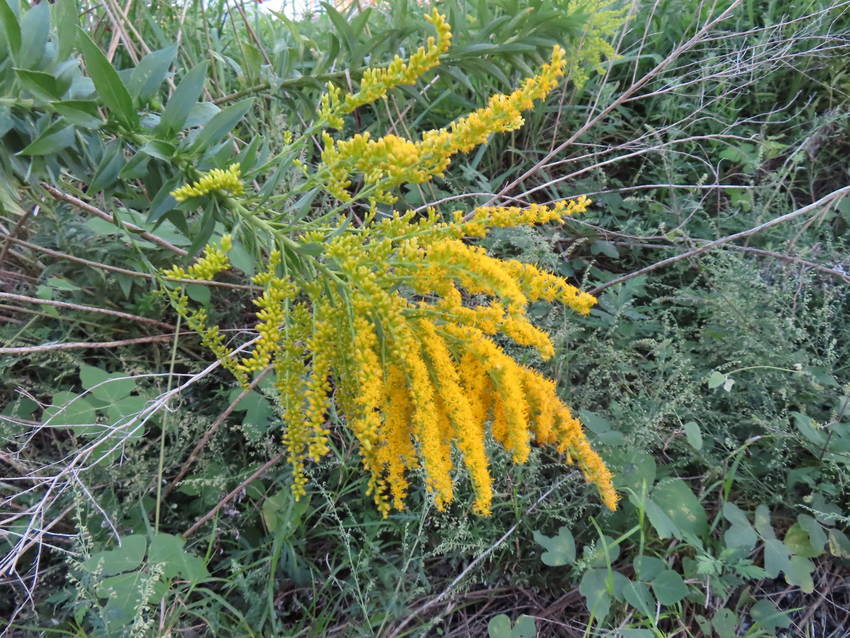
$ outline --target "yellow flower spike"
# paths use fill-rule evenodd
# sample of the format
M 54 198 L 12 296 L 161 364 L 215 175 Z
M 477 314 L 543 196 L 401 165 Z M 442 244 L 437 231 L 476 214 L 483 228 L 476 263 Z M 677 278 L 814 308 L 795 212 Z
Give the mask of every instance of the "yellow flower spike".
M 454 439 L 469 473 L 476 497 L 473 509 L 480 514 L 489 513 L 492 497 L 492 480 L 489 473 L 487 456 L 484 445 L 484 420 L 476 421 L 470 402 L 463 390 L 457 368 L 445 343 L 432 323 L 428 321 L 419 321 L 418 326 L 421 331 L 423 352 L 428 358 L 433 375 L 435 388 L 453 428 L 452 437 Z
M 564 49 L 556 45 L 549 63 L 543 66 L 538 74 L 526 79 L 520 88 L 508 95 L 496 94 L 489 99 L 487 106 L 455 121 L 448 128 L 426 131 L 418 143 L 392 134 L 374 140 L 366 133 L 336 142 L 325 133 L 321 165 L 318 172 L 328 191 L 343 201 L 351 198 L 346 190 L 350 184 L 349 176 L 355 173 L 363 173 L 365 184 L 375 187 L 370 199 L 378 202 L 391 203 L 398 199 L 388 192 L 403 183 L 423 183 L 436 176 L 441 176 L 451 163 L 451 157 L 459 152 L 467 152 L 485 142 L 491 134 L 519 129 L 524 122 L 521 112 L 531 108 L 535 100 L 544 98 L 557 85 L 566 65 Z
M 415 344 L 409 351 L 402 362 L 408 381 L 413 409 L 413 422 L 423 468 L 425 470 L 427 487 L 433 493 L 436 507 L 441 511 L 453 498 L 451 471 L 452 465 L 450 447 L 444 444 L 439 425 L 439 418 L 435 411 L 435 390 L 419 346 Z
M 244 193 L 244 186 L 241 180 L 241 166 L 237 163 L 233 163 L 226 170 L 218 169 L 213 169 L 202 175 L 200 179 L 190 185 L 185 185 L 171 192 L 171 196 L 179 203 L 193 197 L 199 197 L 212 192 L 226 191 L 233 195 L 240 195 Z
M 404 502 L 409 486 L 405 474 L 406 470 L 416 465 L 416 452 L 413 442 L 413 433 L 411 426 L 413 409 L 404 373 L 397 365 L 391 364 L 387 371 L 384 390 L 385 404 L 383 409 L 385 424 L 384 431 L 386 436 L 377 453 L 378 458 L 385 468 L 386 479 L 393 501 L 393 507 L 398 510 L 404 509 Z
M 385 96 L 390 89 L 400 85 L 412 84 L 427 71 L 439 64 L 439 59 L 450 47 L 452 35 L 451 28 L 445 18 L 435 9 L 430 16 L 426 16 L 426 20 L 432 24 L 436 32 L 436 38 L 428 37 L 425 47 L 420 47 L 406 61 L 397 55 L 387 67 L 366 69 L 361 78 L 359 92 L 342 97 L 340 89 L 329 83 L 327 89 L 320 102 L 319 114 L 332 128 L 341 129 L 344 123 L 342 116 L 349 113 L 362 106 L 372 103 Z
M 231 265 L 226 253 L 232 249 L 232 235 L 224 235 L 217 246 L 213 243 L 205 246 L 203 254 L 188 270 L 177 266 L 161 271 L 164 276 L 177 279 L 212 280 L 219 273 L 229 269 Z

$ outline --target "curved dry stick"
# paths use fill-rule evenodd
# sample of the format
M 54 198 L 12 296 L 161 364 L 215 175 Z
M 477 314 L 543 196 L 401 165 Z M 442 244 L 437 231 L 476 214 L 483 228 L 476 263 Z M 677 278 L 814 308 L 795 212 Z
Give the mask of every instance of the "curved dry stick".
M 170 340 L 174 338 L 174 333 L 112 341 L 100 342 L 73 342 L 54 344 L 45 344 L 36 346 L 24 347 L 12 347 L 0 348 L 0 355 L 20 355 L 62 350 L 98 348 L 109 348 L 120 347 L 153 342 Z M 179 334 L 196 334 L 191 331 L 186 331 Z

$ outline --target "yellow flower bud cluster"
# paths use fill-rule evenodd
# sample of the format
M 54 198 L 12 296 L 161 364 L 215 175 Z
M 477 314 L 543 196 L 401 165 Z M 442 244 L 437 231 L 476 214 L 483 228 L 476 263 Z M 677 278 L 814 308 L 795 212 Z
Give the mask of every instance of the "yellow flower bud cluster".
M 438 64 L 440 56 L 449 49 L 452 36 L 451 29 L 445 18 L 435 9 L 431 15 L 425 17 L 436 29 L 436 38 L 429 37 L 425 46 L 417 49 L 407 61 L 398 56 L 385 68 L 368 68 L 363 74 L 358 92 L 341 97 L 341 90 L 333 84 L 328 84 L 327 91 L 321 98 L 319 116 L 333 128 L 340 129 L 345 125 L 342 116 L 353 111 L 361 106 L 372 103 L 385 96 L 390 89 L 399 85 L 412 84 L 423 74 Z
M 203 174 L 201 178 L 192 184 L 183 186 L 171 192 L 171 196 L 179 203 L 193 197 L 199 197 L 212 192 L 227 191 L 233 195 L 241 195 L 244 191 L 244 186 L 241 180 L 241 168 L 238 163 L 234 163 L 225 170 L 221 169 L 213 169 Z
M 533 204 L 525 208 L 517 207 L 480 207 L 474 210 L 469 219 L 465 221 L 465 214 L 461 211 L 455 211 L 454 220 L 463 230 L 464 236 L 484 238 L 490 228 L 553 223 L 562 223 L 564 218 L 576 214 L 586 212 L 592 201 L 583 195 L 574 199 L 558 201 L 552 206 Z
M 177 279 L 212 280 L 217 274 L 230 268 L 230 263 L 226 253 L 232 249 L 232 235 L 223 235 L 218 245 L 209 244 L 205 247 L 203 256 L 187 269 L 177 266 L 162 271 L 164 276 Z
M 362 174 L 365 185 L 372 187 L 370 200 L 392 204 L 397 198 L 389 192 L 403 183 L 423 183 L 437 176 L 442 176 L 450 164 L 452 156 L 460 152 L 467 152 L 486 141 L 492 133 L 517 130 L 524 122 L 521 112 L 532 108 L 534 101 L 546 97 L 557 84 L 566 66 L 565 50 L 556 45 L 549 63 L 545 64 L 537 75 L 525 79 L 520 88 L 508 95 L 498 94 L 490 97 L 488 105 L 455 121 L 447 128 L 426 131 L 420 140 L 415 142 L 395 135 L 389 135 L 373 140 L 368 132 L 355 135 L 351 139 L 336 141 L 326 132 L 323 136 L 324 146 L 319 174 L 329 192 L 343 201 L 350 199 L 351 176 L 356 173 Z

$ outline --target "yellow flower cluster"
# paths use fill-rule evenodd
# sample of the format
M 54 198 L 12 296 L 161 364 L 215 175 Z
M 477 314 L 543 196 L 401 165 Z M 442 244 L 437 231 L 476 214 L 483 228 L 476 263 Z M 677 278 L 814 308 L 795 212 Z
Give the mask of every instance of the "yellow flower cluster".
M 335 141 L 325 132 L 323 136 L 324 148 L 319 172 L 329 192 L 343 201 L 352 198 L 347 190 L 351 183 L 351 176 L 356 173 L 362 174 L 365 184 L 372 187 L 369 197 L 373 201 L 391 203 L 398 199 L 388 191 L 404 183 L 422 183 L 443 174 L 456 153 L 469 151 L 486 141 L 492 133 L 510 131 L 521 127 L 524 122 L 521 112 L 531 108 L 535 100 L 542 99 L 557 85 L 566 65 L 565 51 L 559 46 L 555 46 L 549 63 L 536 75 L 525 79 L 520 88 L 508 95 L 498 94 L 490 97 L 487 106 L 455 121 L 447 128 L 426 131 L 420 140 L 415 142 L 395 135 L 389 135 L 373 140 L 368 132 L 356 135 L 347 140 Z
M 533 347 L 546 359 L 555 352 L 548 335 L 531 324 L 525 312 L 531 299 L 558 299 L 585 315 L 596 300 L 562 279 L 523 262 L 496 259 L 458 238 L 467 222 L 443 223 L 434 214 L 418 219 L 408 214 L 362 226 L 359 233 L 342 233 L 326 240 L 324 258 L 335 266 L 335 278 L 346 283 L 344 295 L 337 287 L 316 285 L 302 287 L 310 302 L 297 300 L 298 290 L 292 281 L 278 274 L 284 259 L 278 250 L 271 253 L 266 270 L 252 279 L 265 290 L 256 300 L 258 339 L 252 352 L 236 366 L 242 377 L 270 366 L 274 369 L 286 429 L 284 440 L 294 471 L 293 491 L 297 497 L 304 493 L 306 460 L 320 458 L 329 448 L 330 431 L 326 423 L 332 393 L 359 445 L 365 469 L 370 473 L 369 488 L 380 511 L 386 515 L 392 507 L 402 508 L 409 489 L 408 471 L 419 464 L 423 468 L 426 485 L 440 510 L 454 498 L 453 449 L 461 458 L 474 492 L 473 511 L 488 514 L 493 499 L 486 442 L 488 433 L 520 464 L 527 459 L 533 442 L 555 446 L 596 485 L 605 504 L 614 510 L 617 500 L 607 468 L 588 443 L 579 424 L 558 397 L 554 383 L 509 357 L 491 337 L 502 334 L 520 345 Z M 480 209 L 471 216 L 474 223 L 486 226 L 554 219 L 587 206 L 587 199 L 528 209 Z M 190 272 L 208 275 L 211 262 L 218 264 L 219 248 L 210 248 Z M 416 293 L 415 301 L 398 292 L 403 287 Z
M 321 458 L 330 448 L 329 413 L 334 406 L 356 439 L 375 503 L 382 514 L 404 507 L 411 471 L 421 467 L 425 485 L 439 510 L 455 499 L 457 459 L 461 461 L 474 495 L 472 510 L 485 516 L 494 500 L 487 439 L 503 447 L 517 464 L 526 461 L 534 444 L 553 445 L 597 487 L 604 505 L 613 510 L 618 505 L 609 470 L 589 444 L 581 426 L 557 394 L 555 383 L 509 356 L 496 339 L 507 338 L 519 346 L 534 348 L 544 360 L 554 356 L 554 347 L 548 335 L 533 325 L 526 312 L 531 301 L 558 301 L 580 314 L 588 314 L 597 300 L 560 277 L 526 263 L 493 258 L 468 239 L 485 237 L 491 228 L 561 222 L 567 216 L 587 210 L 591 200 L 581 197 L 547 206 L 478 208 L 467 215 L 458 211 L 448 223 L 433 209 L 422 215 L 398 212 L 377 221 L 373 215 L 353 228 L 342 218 L 338 228 L 306 223 L 298 240 L 274 234 L 265 269 L 252 279 L 263 291 L 255 300 L 257 337 L 252 350 L 236 362 L 227 357 L 219 331 L 206 326 L 206 313 L 190 310 L 185 294 L 167 289 L 176 309 L 245 386 L 251 375 L 272 368 L 285 429 L 283 439 L 293 471 L 293 495 L 305 494 L 307 461 Z M 492 96 L 487 105 L 444 128 L 427 132 L 416 142 L 391 135 L 374 140 L 366 133 L 336 142 L 326 133 L 322 162 L 310 179 L 341 199 L 348 199 L 352 174 L 362 174 L 372 204 L 395 201 L 390 191 L 402 183 L 421 183 L 442 174 L 456 153 L 470 151 L 495 132 L 513 130 L 524 123 L 521 114 L 555 87 L 567 64 L 563 49 L 555 47 L 550 62 L 511 94 Z M 452 38 L 446 21 L 437 12 L 430 16 L 438 34 L 406 62 L 396 59 L 388 68 L 366 72 L 359 93 L 343 97 L 332 88 L 322 102 L 322 117 L 333 125 L 341 124 L 342 115 L 384 94 L 392 86 L 411 81 L 436 63 Z M 228 267 L 228 236 L 187 269 L 176 267 L 164 272 L 171 277 L 207 280 Z M 242 193 L 238 164 L 225 171 L 214 171 L 173 193 L 179 200 L 218 190 Z M 308 253 L 297 243 L 312 245 Z
M 341 97 L 341 90 L 333 84 L 327 84 L 327 91 L 321 98 L 319 117 L 334 128 L 341 129 L 344 124 L 342 116 L 353 111 L 361 106 L 372 103 L 386 95 L 389 90 L 396 86 L 414 83 L 424 73 L 438 64 L 440 56 L 446 52 L 450 46 L 452 36 L 451 29 L 445 18 L 435 9 L 431 15 L 425 17 L 436 29 L 436 38 L 429 37 L 425 47 L 419 47 L 407 61 L 398 56 L 385 68 L 369 68 L 363 74 L 358 92 Z
M 192 184 L 183 186 L 171 192 L 172 197 L 180 203 L 190 198 L 202 196 L 211 192 L 222 191 L 227 191 L 234 195 L 241 195 L 244 191 L 244 186 L 241 180 L 241 168 L 238 163 L 234 163 L 225 170 L 221 169 L 213 169 L 203 174 L 201 178 Z

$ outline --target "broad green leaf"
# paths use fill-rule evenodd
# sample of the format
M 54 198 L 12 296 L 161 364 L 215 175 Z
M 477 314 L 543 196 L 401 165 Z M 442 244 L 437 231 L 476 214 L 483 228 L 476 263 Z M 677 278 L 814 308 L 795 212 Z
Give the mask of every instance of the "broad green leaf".
M 756 529 L 763 539 L 776 538 L 775 533 L 770 522 L 771 518 L 771 514 L 767 505 L 763 504 L 759 504 L 756 509 L 755 516 L 755 520 L 754 524 Z
M 57 59 L 64 60 L 70 56 L 76 43 L 77 33 L 77 28 L 79 25 L 79 11 L 76 0 L 56 0 L 52 5 L 51 10 L 53 14 L 52 21 L 55 26 L 58 38 L 58 42 Z
M 647 499 L 644 505 L 646 515 L 652 525 L 661 539 L 667 539 L 672 537 L 681 538 L 681 533 L 676 525 L 662 508 L 651 499 Z
M 732 524 L 724 533 L 724 541 L 727 547 L 732 548 L 742 548 L 748 551 L 754 548 L 758 539 L 756 532 L 750 524 L 742 525 Z
M 161 140 L 151 140 L 139 148 L 139 152 L 143 153 L 155 158 L 165 161 L 170 161 L 171 157 L 175 154 L 176 150 L 174 145 Z
M 827 436 L 821 428 L 822 427 L 809 416 L 798 412 L 793 412 L 793 419 L 797 429 L 805 438 L 816 446 L 821 447 L 825 445 L 827 441 Z
M 44 415 L 45 423 L 51 427 L 60 427 L 69 426 L 75 433 L 83 435 L 96 432 L 101 429 L 96 423 L 96 411 L 93 405 L 84 398 L 79 398 L 74 393 L 63 391 L 52 395 L 51 400 L 51 406 L 45 409 Z
M 537 531 L 534 531 L 533 536 L 536 542 L 547 550 L 541 556 L 542 562 L 546 565 L 554 567 L 572 564 L 576 556 L 576 548 L 574 538 L 567 526 L 562 526 L 559 531 L 557 536 L 553 537 L 548 537 Z
M 204 306 L 208 305 L 211 297 L 211 294 L 208 286 L 200 284 L 190 284 L 186 286 L 186 294 L 194 301 Z
M 143 535 L 131 535 L 122 538 L 120 547 L 112 550 L 95 553 L 81 564 L 81 568 L 91 573 L 98 572 L 109 575 L 137 569 L 144 558 L 147 546 L 147 538 Z
M 655 598 L 646 583 L 629 581 L 623 588 L 623 595 L 626 601 L 645 616 L 651 617 L 655 616 L 656 604 Z
M 688 590 L 682 578 L 679 573 L 671 569 L 667 569 L 658 574 L 653 580 L 651 584 L 656 597 L 659 602 L 664 605 L 672 605 L 683 599 L 687 595 Z
M 524 615 L 520 615 L 511 633 L 512 638 L 535 638 L 537 635 L 537 630 L 534 618 Z
M 509 617 L 504 614 L 500 614 L 491 618 L 488 624 L 488 632 L 489 638 L 511 638 L 511 622 Z
M 686 483 L 680 479 L 674 478 L 657 484 L 652 493 L 652 499 L 667 515 L 679 531 L 698 537 L 704 536 L 708 529 L 707 518 L 705 511 L 697 498 Z
M 645 483 L 647 492 L 651 488 L 655 480 L 657 469 L 655 460 L 652 455 L 641 451 L 623 450 L 612 455 L 615 469 L 614 476 L 615 485 L 619 488 L 630 488 L 639 494 Z
M 85 128 L 94 129 L 100 127 L 103 123 L 97 108 L 97 102 L 92 100 L 64 100 L 51 102 L 50 106 L 72 124 Z
M 726 608 L 722 608 L 716 612 L 712 620 L 712 626 L 717 634 L 718 638 L 735 638 L 737 632 L 738 622 L 738 618 L 735 612 Z
M 35 96 L 42 99 L 51 100 L 61 99 L 64 93 L 65 89 L 52 74 L 40 71 L 36 71 L 20 68 L 15 68 L 14 71 L 21 84 L 24 88 Z
M 797 520 L 800 526 L 808 535 L 809 539 L 809 543 L 814 550 L 822 553 L 827 541 L 827 537 L 821 525 L 812 516 L 805 514 L 799 514 Z
M 49 2 L 40 2 L 29 9 L 20 21 L 22 38 L 20 50 L 17 61 L 21 67 L 38 71 L 45 53 L 50 23 Z
M 814 565 L 809 559 L 802 556 L 793 556 L 790 560 L 788 566 L 785 570 L 785 579 L 788 584 L 799 586 L 802 591 L 806 593 L 812 593 L 814 590 L 814 585 L 812 577 L 812 573 L 814 569 Z
M 51 124 L 43 131 L 28 145 L 16 154 L 18 155 L 29 156 L 41 156 L 55 153 L 72 145 L 75 141 L 74 128 L 60 119 Z
M 793 554 L 809 558 L 818 556 L 823 553 L 823 549 L 813 546 L 808 532 L 799 523 L 795 523 L 787 531 L 784 539 L 784 543 Z
M 248 98 L 220 111 L 201 129 L 190 148 L 193 150 L 204 150 L 209 148 L 223 139 L 243 117 L 253 105 L 254 99 Z
M 141 59 L 130 75 L 127 85 L 129 93 L 135 98 L 141 101 L 146 101 L 156 94 L 165 78 L 172 63 L 177 53 L 177 45 L 172 45 L 148 54 Z
M 136 389 L 135 381 L 130 378 L 123 378 L 129 375 L 122 373 L 108 373 L 99 368 L 85 364 L 80 364 L 80 378 L 84 389 L 91 390 L 91 394 L 96 398 L 106 402 L 111 403 L 127 396 Z
M 207 73 L 207 62 L 203 61 L 190 70 L 179 84 L 169 100 L 163 113 L 156 131 L 165 135 L 172 134 L 182 129 L 193 107 L 197 102 L 202 92 Z
M 847 559 L 850 558 L 850 540 L 844 532 L 834 529 L 830 529 L 828 535 L 828 546 L 830 554 L 834 556 Z
M 180 578 L 196 584 L 210 577 L 209 572 L 201 559 L 188 553 L 184 548 L 185 540 L 180 537 L 164 533 L 157 533 L 151 539 L 148 560 L 149 564 L 163 564 L 163 573 L 167 579 Z
M 702 449 L 703 445 L 703 441 L 701 431 L 699 426 L 695 421 L 691 421 L 683 425 L 687 441 L 691 447 L 698 451 Z
M 713 371 L 709 376 L 707 382 L 709 389 L 714 389 L 724 384 L 726 380 L 726 375 L 717 371 Z
M 787 546 L 779 540 L 775 538 L 771 538 L 764 541 L 764 568 L 770 578 L 774 578 L 778 577 L 779 573 L 788 569 L 790 557 L 790 552 Z
M 760 628 L 769 631 L 774 631 L 778 628 L 786 628 L 790 627 L 791 620 L 786 613 L 780 610 L 768 599 L 761 599 L 755 603 L 749 612 L 753 622 L 758 623 Z
M 78 45 L 84 57 L 89 74 L 95 86 L 98 96 L 102 101 L 124 124 L 133 129 L 137 129 L 139 124 L 138 116 L 129 93 L 116 70 L 89 36 L 81 28 L 78 32 Z
M 584 573 L 579 586 L 579 591 L 585 598 L 588 611 L 596 618 L 601 621 L 607 616 L 610 609 L 611 601 L 611 597 L 609 594 L 609 577 L 610 573 L 608 569 L 589 569 Z M 613 578 L 611 584 L 613 587 Z
M 12 58 L 17 61 L 21 46 L 21 31 L 20 24 L 17 17 L 6 0 L 0 0 L 0 19 L 5 37 L 5 39 L 8 44 Z
M 112 424 L 116 423 L 120 421 L 125 421 L 130 417 L 136 415 L 144 409 L 148 401 L 147 397 L 132 395 L 116 399 L 108 404 L 103 410 Z M 143 432 L 143 428 L 139 428 L 133 438 L 140 438 Z M 117 433 L 122 437 L 127 436 L 123 433 Z
M 659 558 L 652 556 L 639 556 L 634 559 L 633 564 L 636 574 L 642 581 L 652 581 L 658 574 L 667 569 L 667 565 Z

